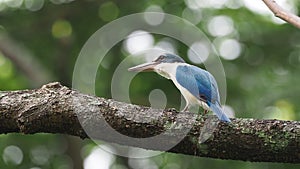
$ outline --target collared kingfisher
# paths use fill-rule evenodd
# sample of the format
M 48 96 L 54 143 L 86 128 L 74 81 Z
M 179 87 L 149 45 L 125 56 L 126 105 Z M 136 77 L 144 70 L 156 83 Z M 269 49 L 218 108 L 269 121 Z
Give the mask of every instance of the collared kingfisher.
M 156 59 L 150 63 L 146 63 L 129 68 L 128 70 L 136 72 L 153 71 L 166 78 L 172 80 L 175 85 L 179 90 L 185 99 L 186 101 L 186 105 L 183 111 L 187 111 L 191 105 L 199 105 L 203 108 L 205 112 L 210 111 L 214 112 L 221 121 L 227 122 L 231 122 L 230 120 L 221 108 L 220 99 L 217 83 L 213 76 L 207 71 L 193 65 L 188 64 L 180 57 L 176 55 L 167 53 L 161 55 Z

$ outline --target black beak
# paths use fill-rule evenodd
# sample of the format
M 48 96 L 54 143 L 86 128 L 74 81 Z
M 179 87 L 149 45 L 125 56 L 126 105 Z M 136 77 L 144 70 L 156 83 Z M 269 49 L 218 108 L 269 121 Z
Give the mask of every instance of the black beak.
M 151 63 L 146 63 L 135 66 L 128 69 L 128 71 L 136 72 L 140 72 L 153 71 L 155 66 L 159 64 L 158 62 L 149 62 Z

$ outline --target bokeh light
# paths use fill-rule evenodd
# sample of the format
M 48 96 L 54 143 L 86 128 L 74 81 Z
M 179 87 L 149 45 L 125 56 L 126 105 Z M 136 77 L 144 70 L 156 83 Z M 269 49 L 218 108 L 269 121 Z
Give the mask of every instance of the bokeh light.
M 202 11 L 200 10 L 193 10 L 189 8 L 185 8 L 182 13 L 182 17 L 187 20 L 196 25 L 202 20 Z
M 293 105 L 289 102 L 286 100 L 282 99 L 275 102 L 275 105 L 266 107 L 263 112 L 263 118 L 268 119 L 273 119 L 290 120 L 295 120 L 295 114 L 294 105 Z
M 149 12 L 150 13 L 145 13 L 144 16 L 146 22 L 151 25 L 158 25 L 162 23 L 164 19 L 164 17 L 165 17 L 163 12 L 164 12 L 162 8 L 160 6 L 156 5 L 150 5 L 145 11 L 145 12 Z M 150 12 L 161 13 L 158 15 L 154 15 Z
M 29 169 L 42 169 L 39 167 L 32 167 Z
M 91 152 L 84 160 L 84 169 L 99 169 L 100 165 L 101 167 L 101 169 L 110 169 L 110 167 L 114 161 L 115 160 L 115 156 L 102 149 L 98 147 L 95 147 Z
M 111 21 L 117 18 L 119 14 L 119 9 L 117 5 L 113 2 L 111 1 L 109 1 L 104 3 L 99 7 L 99 11 L 98 13 L 100 18 L 104 21 Z
M 192 44 L 188 50 L 188 52 L 187 54 L 189 59 L 194 63 L 198 64 L 202 63 L 206 61 L 210 53 L 210 49 L 208 45 L 204 42 L 196 42 Z
M 7 6 L 13 8 L 17 8 L 21 7 L 21 6 L 23 2 L 23 0 L 7 0 L 5 1 L 4 1 Z
M 57 22 L 56 20 L 52 26 L 52 35 L 56 38 L 64 38 L 70 36 L 72 33 L 72 27 L 69 21 L 65 20 L 57 20 Z
M 241 1 L 232 0 L 228 0 L 225 5 L 227 8 L 232 9 L 238 9 L 242 7 L 243 6 L 243 2 Z
M 151 91 L 149 95 L 149 101 L 152 108 L 154 108 L 165 109 L 167 104 L 167 98 L 164 92 L 162 92 L 164 91 L 159 89 L 155 89 Z
M 129 166 L 134 169 L 146 168 L 144 167 L 148 166 L 146 167 L 150 169 L 158 169 L 158 167 L 156 163 L 152 160 L 150 159 L 152 158 L 130 158 L 128 162 Z
M 125 49 L 128 53 L 133 54 L 144 51 L 145 50 L 152 48 L 154 44 L 154 40 L 153 36 L 149 33 L 145 31 L 141 30 L 137 30 L 137 31 L 132 32 L 127 38 L 125 41 Z
M 227 60 L 233 60 L 239 57 L 242 49 L 241 50 L 241 46 L 239 42 L 235 39 L 227 39 L 223 40 L 220 44 L 219 48 L 219 52 L 221 57 Z
M 22 163 L 23 157 L 23 153 L 21 149 L 18 146 L 12 145 L 8 146 L 4 149 L 3 155 L 2 153 L 2 157 L 5 163 L 8 165 L 12 164 L 13 165 L 18 165 Z
M 163 50 L 169 52 L 169 53 L 173 53 L 176 54 L 177 52 L 177 50 L 174 44 L 176 43 L 171 39 L 169 38 L 164 38 L 162 39 L 158 42 L 155 44 L 154 48 L 157 49 Z
M 40 10 L 43 6 L 44 4 L 44 0 L 24 0 L 25 7 L 29 10 L 31 11 L 35 11 Z
M 68 3 L 76 0 L 50 0 L 53 4 L 57 4 Z
M 165 165 L 163 169 L 180 169 L 183 167 L 181 167 L 176 163 L 169 163 Z
M 262 15 L 271 14 L 273 13 L 268 9 L 268 7 L 262 2 L 264 1 L 253 1 L 243 0 L 244 6 L 250 10 L 254 12 Z
M 37 164 L 38 165 L 44 165 L 49 162 L 50 154 L 49 155 L 49 150 L 44 146 L 37 146 L 33 148 L 32 148 L 30 152 L 30 157 L 33 163 Z
M 211 35 L 216 36 L 225 36 L 232 33 L 234 30 L 233 22 L 231 18 L 227 16 L 222 15 L 220 16 L 216 16 L 210 19 L 208 23 L 208 30 Z
M 185 0 L 186 5 L 191 9 L 209 8 L 214 8 L 219 9 L 224 7 L 224 5 L 229 1 L 227 0 L 221 0 L 215 1 L 199 0 Z

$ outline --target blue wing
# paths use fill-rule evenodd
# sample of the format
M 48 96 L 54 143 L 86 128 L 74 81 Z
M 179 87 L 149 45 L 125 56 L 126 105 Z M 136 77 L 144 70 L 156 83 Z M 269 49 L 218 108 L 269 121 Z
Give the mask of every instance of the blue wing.
M 181 65 L 177 67 L 176 74 L 176 78 L 179 84 L 185 88 L 198 99 L 207 102 L 211 103 L 220 102 L 220 98 L 218 90 L 217 84 L 213 76 L 207 71 L 191 65 L 189 66 Z
M 189 66 L 183 65 L 181 65 L 177 67 L 176 72 L 176 79 L 180 85 L 187 89 L 188 91 L 198 99 L 205 102 L 218 117 L 220 120 L 230 122 L 229 118 L 224 114 L 221 108 L 220 103 L 220 98 L 216 81 L 212 75 L 207 71 L 191 65 Z

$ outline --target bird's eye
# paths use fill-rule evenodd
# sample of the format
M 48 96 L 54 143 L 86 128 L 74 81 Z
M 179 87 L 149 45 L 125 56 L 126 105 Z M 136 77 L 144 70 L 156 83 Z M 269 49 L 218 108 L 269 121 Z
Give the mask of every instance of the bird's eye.
M 161 54 L 155 61 L 155 62 L 162 61 L 164 58 L 163 54 L 162 56 Z

